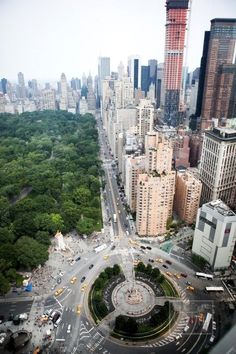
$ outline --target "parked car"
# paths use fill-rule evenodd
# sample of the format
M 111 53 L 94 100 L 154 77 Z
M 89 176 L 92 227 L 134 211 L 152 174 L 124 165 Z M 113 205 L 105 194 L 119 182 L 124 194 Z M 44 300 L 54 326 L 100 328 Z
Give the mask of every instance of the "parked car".
M 164 264 L 162 266 L 167 269 L 168 269 L 168 266 Z
M 78 261 L 82 258 L 80 256 L 76 258 L 75 261 Z
M 170 265 L 172 264 L 172 262 L 168 260 L 166 260 L 166 263 Z
M 54 324 L 54 327 L 57 328 L 59 324 L 62 320 L 60 316 Z
M 152 247 L 149 246 L 145 247 L 149 250 L 152 250 Z
M 81 279 L 81 283 L 83 283 L 85 281 L 86 277 L 84 275 Z
M 89 267 L 89 269 L 92 269 L 94 266 L 92 263 Z
M 187 277 L 187 274 L 183 273 L 181 273 L 181 276 L 185 278 Z
M 55 323 L 56 323 L 60 316 L 60 313 L 58 312 L 56 312 L 52 319 L 52 322 Z

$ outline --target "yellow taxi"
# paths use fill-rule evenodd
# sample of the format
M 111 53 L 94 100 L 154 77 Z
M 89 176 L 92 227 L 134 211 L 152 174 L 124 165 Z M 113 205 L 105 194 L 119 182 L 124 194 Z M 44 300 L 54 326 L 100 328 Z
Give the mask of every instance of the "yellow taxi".
M 75 275 L 73 278 L 72 276 L 72 279 L 70 281 L 71 284 L 74 284 L 76 282 L 77 278 Z
M 166 272 L 167 275 L 171 277 L 172 277 L 172 273 L 168 272 Z
M 81 287 L 81 291 L 84 292 L 87 288 L 87 284 L 86 283 Z
M 199 321 L 202 322 L 204 321 L 204 314 L 202 313 L 200 313 L 199 317 Z
M 104 260 L 108 260 L 109 259 L 109 255 L 104 255 L 103 258 Z
M 178 279 L 182 278 L 180 277 L 182 276 L 176 273 L 173 275 Z
M 195 289 L 195 288 L 191 286 L 187 286 L 187 290 L 194 291 Z
M 154 261 L 161 263 L 165 262 L 162 260 L 164 259 L 159 258 L 158 258 Z
M 55 296 L 58 296 L 62 293 L 64 289 L 62 288 L 58 289 L 55 293 Z
M 81 305 L 77 305 L 76 310 L 76 312 L 79 316 L 81 312 L 81 308 L 82 306 Z

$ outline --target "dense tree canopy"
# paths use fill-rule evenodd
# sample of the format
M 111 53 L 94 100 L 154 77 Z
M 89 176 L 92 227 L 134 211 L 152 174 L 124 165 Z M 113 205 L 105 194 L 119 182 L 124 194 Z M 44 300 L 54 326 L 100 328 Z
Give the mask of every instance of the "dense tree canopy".
M 47 248 L 50 243 L 50 237 L 58 230 L 66 232 L 76 229 L 81 233 L 89 234 L 95 230 L 99 230 L 102 226 L 100 199 L 100 183 L 101 163 L 98 157 L 99 146 L 95 118 L 89 114 L 82 116 L 60 111 L 45 111 L 41 112 L 25 113 L 21 115 L 0 114 L 0 264 L 6 262 L 7 266 L 3 273 L 3 278 L 8 282 L 14 278 L 14 269 L 29 269 L 45 262 L 48 256 Z M 8 287 L 4 285 L 4 290 Z

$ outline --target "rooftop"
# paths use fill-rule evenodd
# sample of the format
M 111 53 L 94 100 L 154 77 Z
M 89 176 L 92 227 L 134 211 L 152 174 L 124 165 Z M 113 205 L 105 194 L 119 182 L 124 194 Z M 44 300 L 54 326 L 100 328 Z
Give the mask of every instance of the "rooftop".
M 205 206 L 210 208 L 211 209 L 216 211 L 220 214 L 224 216 L 236 216 L 236 215 L 224 202 L 219 199 L 218 199 L 205 204 Z
M 206 135 L 209 135 L 217 139 L 218 140 L 227 141 L 231 141 L 236 142 L 236 129 L 228 128 L 221 128 L 217 127 L 212 129 L 214 130 L 206 131 Z

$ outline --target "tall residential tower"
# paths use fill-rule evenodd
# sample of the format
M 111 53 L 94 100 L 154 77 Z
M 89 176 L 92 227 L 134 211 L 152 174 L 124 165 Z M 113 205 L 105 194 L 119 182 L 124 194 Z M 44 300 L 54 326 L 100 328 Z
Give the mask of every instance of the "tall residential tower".
M 182 82 L 183 63 L 184 59 L 185 38 L 187 21 L 189 0 L 166 0 L 166 27 L 165 50 L 164 79 L 165 102 L 164 103 L 164 118 L 166 122 L 174 126 L 179 125 L 179 114 L 180 94 Z

